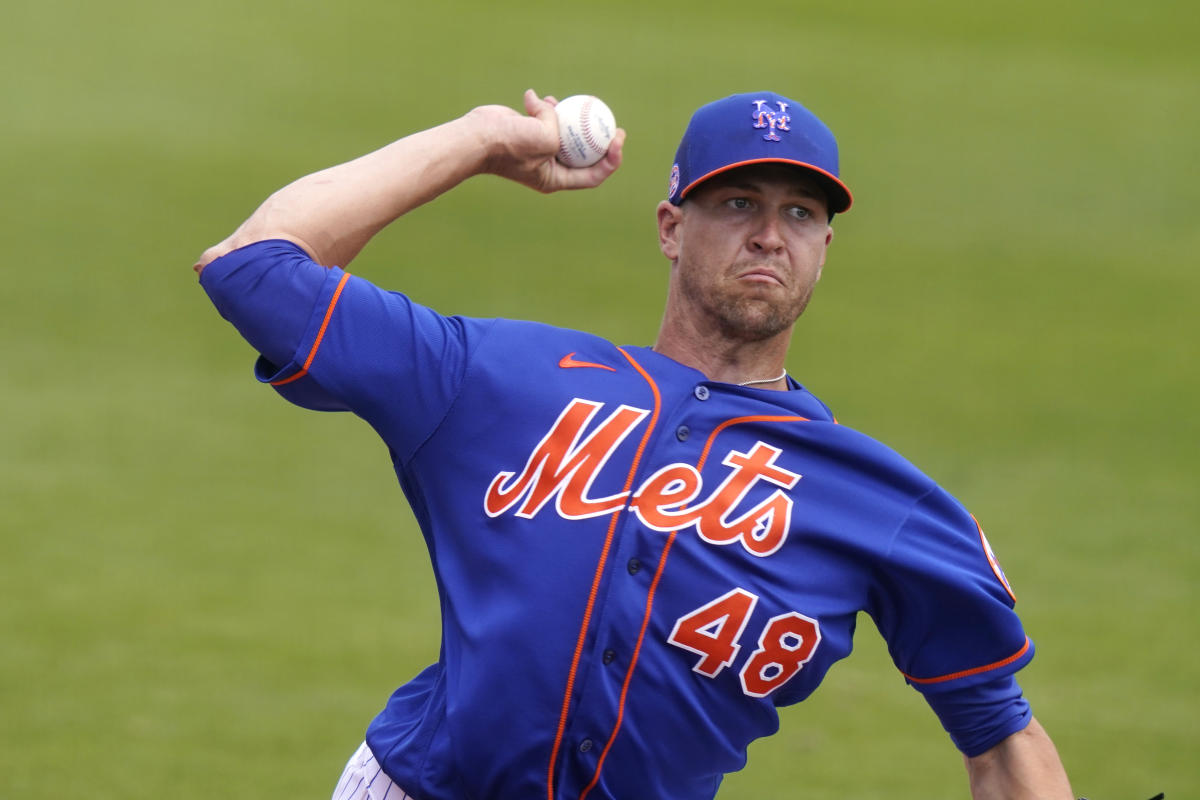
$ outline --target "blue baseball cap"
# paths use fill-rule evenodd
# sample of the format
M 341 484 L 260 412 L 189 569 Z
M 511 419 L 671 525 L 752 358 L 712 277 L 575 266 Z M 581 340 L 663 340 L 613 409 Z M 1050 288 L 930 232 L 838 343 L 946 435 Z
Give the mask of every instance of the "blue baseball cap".
M 822 121 L 799 103 L 773 92 L 755 92 L 733 95 L 701 107 L 692 117 L 680 143 L 670 175 L 668 201 L 678 206 L 696 186 L 715 175 L 738 167 L 761 163 L 791 164 L 809 171 L 820 181 L 826 191 L 830 214 L 843 212 L 850 208 L 853 199 L 849 190 L 838 176 L 838 149 L 833 133 Z

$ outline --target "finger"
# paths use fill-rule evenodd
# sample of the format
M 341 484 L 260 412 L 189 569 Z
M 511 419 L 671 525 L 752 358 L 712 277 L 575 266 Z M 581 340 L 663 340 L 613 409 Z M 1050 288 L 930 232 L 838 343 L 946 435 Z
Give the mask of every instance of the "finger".
M 626 133 L 624 129 L 618 128 L 615 133 L 613 138 L 605 155 L 594 167 L 599 167 L 605 178 L 618 168 L 621 164 L 623 160 L 623 150 L 626 137 Z
M 543 105 L 544 101 L 542 101 L 534 90 L 531 88 L 525 91 L 523 98 L 525 111 L 531 116 L 536 116 L 539 108 Z
M 626 138 L 626 131 L 622 128 L 617 128 L 609 148 L 606 152 L 605 159 L 611 161 L 614 169 L 620 165 L 623 159 L 623 149 Z
M 604 158 L 589 167 L 565 169 L 562 173 L 565 188 L 577 189 L 582 188 L 591 188 L 599 185 L 618 169 L 623 160 L 623 149 L 626 136 L 624 129 L 618 128 Z
M 557 99 L 549 95 L 544 98 L 539 97 L 533 89 L 529 89 L 525 91 L 524 100 L 525 110 L 529 115 L 545 119 L 548 112 L 553 112 L 554 107 L 559 103 Z
M 532 104 L 527 105 L 527 110 L 530 115 L 540 120 L 544 123 L 552 123 L 557 132 L 558 124 L 557 116 L 554 105 L 549 102 L 545 99 L 535 97 Z

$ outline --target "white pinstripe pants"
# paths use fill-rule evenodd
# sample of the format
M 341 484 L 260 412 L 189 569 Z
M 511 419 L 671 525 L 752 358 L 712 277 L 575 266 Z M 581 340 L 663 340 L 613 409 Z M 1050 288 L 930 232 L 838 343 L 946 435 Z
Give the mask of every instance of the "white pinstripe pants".
M 332 800 L 416 800 L 399 788 L 383 772 L 365 741 L 349 760 L 332 796 Z

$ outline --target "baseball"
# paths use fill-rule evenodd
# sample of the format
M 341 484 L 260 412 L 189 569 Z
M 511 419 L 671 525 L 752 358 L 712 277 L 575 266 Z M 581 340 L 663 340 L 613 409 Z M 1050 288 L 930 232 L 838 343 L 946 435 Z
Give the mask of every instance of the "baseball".
M 557 157 L 560 162 L 569 167 L 576 168 L 590 166 L 603 158 L 616 131 L 615 119 L 609 107 L 599 98 L 588 95 L 576 95 L 565 98 L 554 107 L 558 116 L 560 145 Z

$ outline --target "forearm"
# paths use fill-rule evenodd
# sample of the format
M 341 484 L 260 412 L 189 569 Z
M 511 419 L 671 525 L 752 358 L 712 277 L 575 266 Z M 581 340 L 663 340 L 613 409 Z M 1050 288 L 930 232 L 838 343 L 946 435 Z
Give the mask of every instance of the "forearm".
M 569 169 L 554 159 L 558 149 L 558 125 L 552 98 L 540 98 L 530 89 L 524 98 L 526 116 L 504 106 L 480 106 L 462 117 L 406 137 L 355 160 L 306 176 L 273 194 L 231 236 L 205 252 L 195 267 L 197 272 L 214 259 L 242 246 L 267 239 L 284 239 L 300 245 L 320 264 L 346 266 L 376 233 L 403 214 L 449 190 L 474 174 L 493 173 L 542 192 L 589 188 L 599 185 L 620 166 L 624 132 L 619 128 L 604 158 L 587 168 Z
M 1073 800 L 1074 796 L 1054 745 L 1035 718 L 1025 729 L 1007 738 L 979 756 L 966 758 L 966 763 L 972 796 L 976 800 Z
M 321 264 L 346 266 L 378 231 L 405 213 L 451 189 L 465 179 L 482 171 L 486 162 L 486 145 L 465 117 L 411 135 L 354 160 L 308 175 L 275 192 L 227 239 L 205 252 L 197 266 L 198 271 L 212 259 L 250 243 L 271 239 L 285 239 L 300 245 Z

